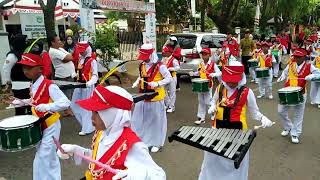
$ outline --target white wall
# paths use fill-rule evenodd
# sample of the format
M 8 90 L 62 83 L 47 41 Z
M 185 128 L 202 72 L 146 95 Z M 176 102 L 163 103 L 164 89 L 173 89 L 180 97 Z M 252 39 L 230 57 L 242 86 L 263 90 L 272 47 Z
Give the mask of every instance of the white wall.
M 19 13 L 16 13 L 16 14 L 8 16 L 8 20 L 5 20 L 3 21 L 4 25 L 9 24 L 20 24 L 20 17 Z

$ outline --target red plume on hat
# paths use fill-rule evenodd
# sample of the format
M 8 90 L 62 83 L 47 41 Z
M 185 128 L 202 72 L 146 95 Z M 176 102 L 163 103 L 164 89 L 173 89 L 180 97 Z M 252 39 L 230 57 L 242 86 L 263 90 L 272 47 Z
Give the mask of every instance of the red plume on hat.
M 296 48 L 293 54 L 293 56 L 302 57 L 306 56 L 307 55 L 307 51 L 305 49 L 301 48 L 297 48 L 297 50 Z

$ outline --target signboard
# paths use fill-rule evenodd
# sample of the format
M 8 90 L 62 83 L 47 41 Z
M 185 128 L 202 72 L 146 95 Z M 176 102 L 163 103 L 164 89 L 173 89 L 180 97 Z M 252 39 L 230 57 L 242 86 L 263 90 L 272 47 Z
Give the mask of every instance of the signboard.
M 45 26 L 44 23 L 44 19 L 43 14 L 33 13 L 20 13 L 20 20 L 21 24 L 22 34 L 27 35 L 28 39 L 35 39 L 39 37 L 43 37 L 46 36 Z
M 155 13 L 149 13 L 145 15 L 145 28 L 146 30 L 144 39 L 144 43 L 152 43 L 154 48 L 156 48 L 156 17 Z
M 103 9 L 119 11 L 130 12 L 135 12 L 154 13 L 155 11 L 155 7 L 154 3 L 149 3 L 142 1 L 124 0 L 96 0 L 95 5 L 99 8 Z M 85 0 L 87 1 L 89 0 Z
M 94 36 L 96 27 L 95 28 L 94 14 L 93 9 L 90 8 L 86 6 L 81 6 L 80 9 L 80 20 L 81 28 L 85 29 L 86 32 L 81 35 L 81 40 L 86 41 L 91 41 L 90 37 L 93 36 Z

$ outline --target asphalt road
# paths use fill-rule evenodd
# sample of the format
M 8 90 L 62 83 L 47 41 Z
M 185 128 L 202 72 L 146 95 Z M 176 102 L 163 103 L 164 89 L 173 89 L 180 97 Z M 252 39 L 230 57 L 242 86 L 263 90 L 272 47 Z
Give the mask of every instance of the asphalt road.
M 305 111 L 303 131 L 300 144 L 295 145 L 291 143 L 289 138 L 280 137 L 281 128 L 279 118 L 277 112 L 277 98 L 273 100 L 258 100 L 258 104 L 262 113 L 277 123 L 271 128 L 258 130 L 257 135 L 250 149 L 250 161 L 249 180 L 320 180 L 320 133 L 319 129 L 320 125 L 320 110 L 308 103 Z M 203 157 L 203 151 L 178 142 L 168 143 L 167 141 L 161 153 L 152 154 L 154 159 L 166 172 L 168 180 L 197 180 Z M 13 153 L 8 153 L 0 152 L 0 180 L 2 177 L 8 180 L 32 180 L 32 162 L 34 157 L 35 149 L 32 149 L 21 152 Z M 185 81 L 181 83 L 181 91 L 177 93 L 176 112 L 168 115 L 168 135 L 177 129 L 180 125 L 193 125 L 193 121 L 196 119 L 197 103 L 197 95 L 191 91 L 191 83 Z M 88 147 L 91 141 L 91 136 L 81 137 L 77 135 L 79 127 L 75 119 L 70 118 L 62 119 L 61 143 L 73 143 Z M 87 165 L 77 166 L 71 161 L 61 161 L 63 180 L 76 180 L 83 176 Z M 7 117 L 12 115 L 12 111 L 2 110 L 0 113 L 0 119 Z M 277 90 L 282 86 L 274 83 L 273 94 L 277 97 Z M 249 84 L 249 85 L 257 95 L 257 84 Z M 261 124 L 256 121 L 250 120 L 250 127 Z M 209 118 L 204 126 L 210 127 Z

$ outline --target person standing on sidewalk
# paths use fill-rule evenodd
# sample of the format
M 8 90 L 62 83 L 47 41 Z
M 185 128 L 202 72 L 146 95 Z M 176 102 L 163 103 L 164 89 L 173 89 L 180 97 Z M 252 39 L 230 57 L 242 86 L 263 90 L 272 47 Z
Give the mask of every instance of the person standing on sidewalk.
M 250 74 L 249 71 L 248 60 L 252 58 L 253 52 L 255 49 L 255 44 L 253 40 L 251 39 L 250 38 L 250 31 L 248 28 L 245 32 L 245 38 L 243 38 L 240 42 L 241 54 L 241 58 L 242 64 L 243 64 L 245 69 L 245 73 L 246 75 Z

